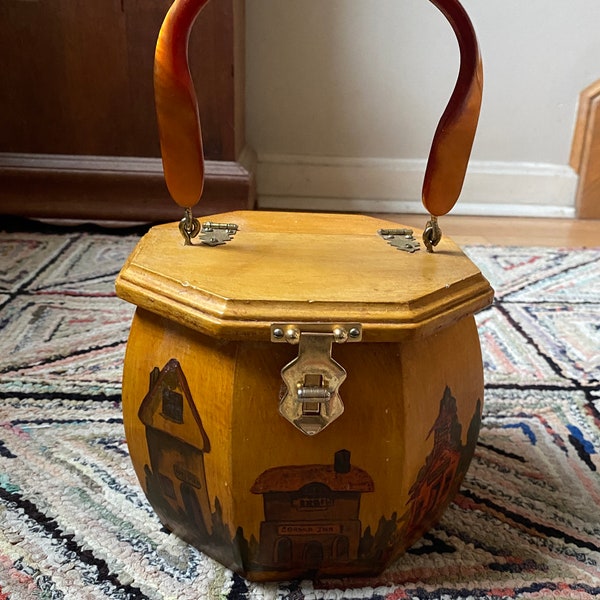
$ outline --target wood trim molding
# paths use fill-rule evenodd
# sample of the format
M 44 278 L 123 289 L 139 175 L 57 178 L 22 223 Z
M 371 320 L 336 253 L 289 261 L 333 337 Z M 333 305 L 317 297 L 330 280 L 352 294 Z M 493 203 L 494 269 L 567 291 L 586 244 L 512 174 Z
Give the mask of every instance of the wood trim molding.
M 259 154 L 257 167 L 258 201 L 260 209 L 283 210 L 310 210 L 334 212 L 425 213 L 419 197 L 426 162 L 421 159 L 388 159 Z M 459 202 L 454 207 L 451 214 L 458 215 L 574 217 L 573 201 L 577 184 L 577 176 L 569 166 L 523 162 L 471 161 Z
M 164 183 L 161 160 L 157 158 L 23 154 L 0 153 L 0 214 L 37 218 L 158 222 L 180 220 L 183 210 L 172 201 Z M 254 166 L 255 160 L 251 151 L 246 148 L 238 161 L 206 161 L 205 193 L 193 212 L 198 216 L 227 211 L 253 208 L 255 201 Z
M 575 200 L 576 216 L 582 219 L 600 219 L 600 79 L 583 90 L 580 95 L 579 106 L 571 148 L 570 165 L 580 175 Z

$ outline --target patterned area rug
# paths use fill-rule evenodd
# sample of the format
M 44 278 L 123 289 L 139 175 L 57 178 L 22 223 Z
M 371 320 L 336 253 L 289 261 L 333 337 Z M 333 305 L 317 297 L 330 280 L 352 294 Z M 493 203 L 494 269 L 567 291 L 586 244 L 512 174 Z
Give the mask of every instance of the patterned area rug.
M 436 527 L 382 575 L 376 579 L 301 581 L 273 584 L 250 584 L 165 531 L 146 501 L 129 462 L 120 409 L 121 365 L 133 308 L 114 296 L 113 281 L 138 236 L 72 230 L 65 232 L 4 232 L 0 237 L 0 600 L 59 599 L 109 599 L 396 600 L 407 598 L 588 598 L 600 596 L 600 381 L 600 249 L 567 250 L 470 246 L 466 251 L 491 280 L 497 292 L 495 305 L 478 315 L 487 381 L 483 424 L 476 454 L 459 495 Z

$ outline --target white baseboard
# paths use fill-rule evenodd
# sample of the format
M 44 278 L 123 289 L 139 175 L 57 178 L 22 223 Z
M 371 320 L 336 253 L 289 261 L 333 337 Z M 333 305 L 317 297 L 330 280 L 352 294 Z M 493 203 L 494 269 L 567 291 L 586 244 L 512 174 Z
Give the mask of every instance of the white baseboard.
M 420 200 L 420 193 L 425 166 L 425 160 L 319 157 L 266 154 L 258 157 L 257 172 L 258 205 L 263 209 L 361 212 L 425 213 Z M 574 201 L 578 176 L 569 166 L 516 162 L 497 162 L 471 161 L 461 197 L 451 213 L 457 215 L 561 217 L 575 216 Z

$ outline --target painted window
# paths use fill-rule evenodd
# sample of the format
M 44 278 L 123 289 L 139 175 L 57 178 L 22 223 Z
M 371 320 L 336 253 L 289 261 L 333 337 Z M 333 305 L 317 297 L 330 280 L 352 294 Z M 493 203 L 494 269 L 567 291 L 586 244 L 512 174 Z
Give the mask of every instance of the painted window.
M 183 398 L 182 394 L 168 388 L 164 388 L 162 391 L 162 415 L 166 418 L 177 423 L 183 423 Z
M 175 491 L 173 483 L 171 479 L 165 475 L 160 474 L 160 482 L 164 495 L 175 500 L 176 496 Z
M 290 537 L 284 537 L 278 539 L 276 543 L 275 552 L 275 563 L 280 566 L 288 566 L 291 564 L 292 556 L 292 543 Z
M 334 546 L 334 558 L 341 560 L 347 560 L 349 557 L 349 539 L 345 536 L 341 536 L 335 539 Z

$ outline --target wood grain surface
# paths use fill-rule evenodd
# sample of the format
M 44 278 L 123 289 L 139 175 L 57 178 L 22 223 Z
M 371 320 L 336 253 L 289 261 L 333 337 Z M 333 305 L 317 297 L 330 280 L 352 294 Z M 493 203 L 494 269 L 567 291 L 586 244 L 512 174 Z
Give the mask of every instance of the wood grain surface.
M 176 223 L 154 227 L 142 240 L 125 265 L 117 281 L 117 292 L 124 299 L 210 335 L 270 339 L 270 323 L 290 320 L 295 322 L 333 320 L 363 322 L 366 340 L 396 340 L 403 337 L 426 335 L 488 305 L 493 291 L 478 269 L 449 238 L 444 238 L 435 254 L 424 252 L 406 253 L 391 246 L 377 233 L 380 228 L 394 227 L 394 223 L 358 215 L 317 215 L 304 213 L 239 212 L 213 216 L 211 220 L 237 224 L 240 230 L 228 245 L 215 247 L 184 246 Z M 422 232 L 414 231 L 418 240 Z

